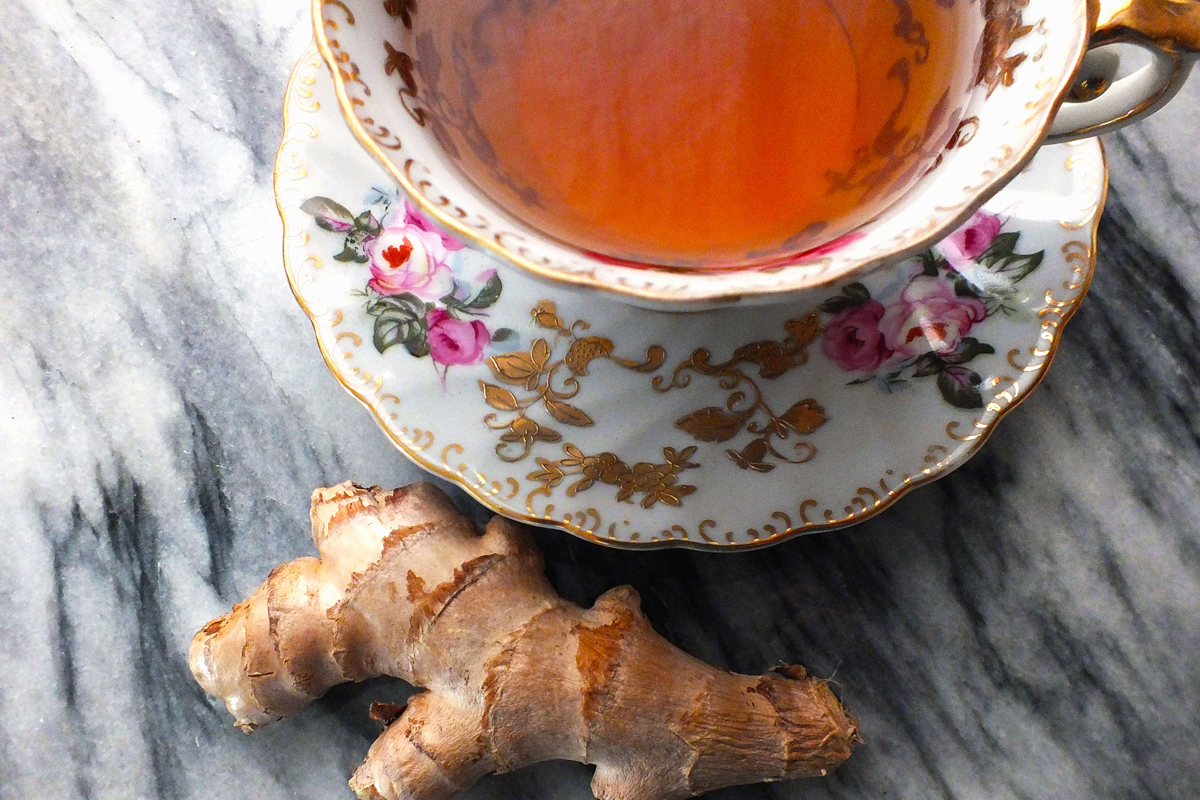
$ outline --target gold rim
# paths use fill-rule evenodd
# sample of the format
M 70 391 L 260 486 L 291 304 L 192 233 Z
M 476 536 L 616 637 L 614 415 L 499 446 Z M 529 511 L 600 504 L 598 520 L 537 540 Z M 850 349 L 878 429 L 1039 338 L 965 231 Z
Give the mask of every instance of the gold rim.
M 641 550 L 680 548 L 713 552 L 754 549 L 773 545 L 800 535 L 836 530 L 867 521 L 888 508 L 911 491 L 945 476 L 974 456 L 990 437 L 1000 422 L 1039 385 L 1048 372 L 1062 338 L 1062 330 L 1081 304 L 1089 289 L 1094 274 L 1099 219 L 1106 201 L 1108 185 L 1108 162 L 1101 148 L 1101 195 L 1088 220 L 1091 230 L 1086 267 L 1077 294 L 1053 325 L 1043 321 L 1042 330 L 1052 328 L 1046 354 L 1030 384 L 997 410 L 995 417 L 974 432 L 969 447 L 918 473 L 916 477 L 906 477 L 903 482 L 858 515 L 831 522 L 815 522 L 789 528 L 752 541 L 723 543 L 681 539 L 650 541 L 615 540 L 600 536 L 568 521 L 536 517 L 498 503 L 475 487 L 463 482 L 460 475 L 426 459 L 392 430 L 368 397 L 343 378 L 333 355 L 323 343 L 317 314 L 306 302 L 297 283 L 289 252 L 289 218 L 281 193 L 284 154 L 293 122 L 290 103 L 304 68 L 311 64 L 320 68 L 314 47 L 310 46 L 293 70 L 288 82 L 283 107 L 283 130 L 273 172 L 274 191 L 277 209 L 283 222 L 283 258 L 285 274 L 296 301 L 310 319 L 317 345 L 328 368 L 343 389 L 367 409 L 393 445 L 418 467 L 454 484 L 492 512 L 534 526 L 556 528 L 591 542 L 616 549 Z
M 616 285 L 587 276 L 549 269 L 503 247 L 466 226 L 423 196 L 366 131 L 356 116 L 335 56 L 326 34 L 322 10 L 325 5 L 336 5 L 345 11 L 353 25 L 353 12 L 340 0 L 311 0 L 314 37 L 321 57 L 332 76 L 339 107 L 353 135 L 419 206 L 449 230 L 510 264 L 547 281 L 670 306 L 682 310 L 715 304 L 734 304 L 748 298 L 774 298 L 827 286 L 855 272 L 870 273 L 888 262 L 906 259 L 933 245 L 972 216 L 974 212 L 1012 181 L 1028 164 L 1047 138 L 1057 112 L 1071 89 L 1072 81 L 1063 80 L 1046 108 L 1046 117 L 1032 138 L 1006 171 L 1002 172 L 963 209 L 935 232 L 916 239 L 913 244 L 882 257 L 873 258 L 834 274 L 822 274 L 817 279 L 797 285 L 774 286 L 762 289 L 717 290 L 703 296 L 679 298 L 657 290 Z M 1088 37 L 1095 17 L 1094 0 L 1085 0 L 1083 11 L 1084 22 L 1072 67 L 1063 77 L 1068 78 L 1077 72 L 1088 49 Z

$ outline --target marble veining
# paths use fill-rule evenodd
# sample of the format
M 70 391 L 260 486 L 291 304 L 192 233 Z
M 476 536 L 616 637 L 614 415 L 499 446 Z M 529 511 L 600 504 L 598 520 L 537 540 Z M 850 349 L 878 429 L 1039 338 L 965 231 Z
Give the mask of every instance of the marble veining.
M 311 489 L 345 480 L 396 485 L 421 478 L 328 373 L 284 279 L 271 176 L 284 82 L 310 37 L 306 4 L 292 1 L 19 0 L 8 7 L 0 40 L 0 191 L 6 212 L 0 230 L 0 700 L 0 798 L 350 798 L 345 782 L 378 730 L 365 714 L 370 701 L 403 699 L 408 687 L 383 680 L 339 689 L 294 719 L 245 738 L 190 680 L 185 655 L 193 631 L 253 589 L 275 564 L 311 552 L 306 516 Z M 1157 117 L 1107 139 L 1112 182 L 1092 292 L 1068 327 L 1050 375 L 969 464 L 859 527 L 746 554 L 617 553 L 549 531 L 536 534 L 561 593 L 585 604 L 616 583 L 633 583 L 658 630 L 691 653 L 732 669 L 755 672 L 796 660 L 835 680 L 868 740 L 842 770 L 827 780 L 725 790 L 711 798 L 1177 799 L 1200 797 L 1200 159 L 1200 79 Z M 469 798 L 588 798 L 589 767 L 554 763 L 487 780 Z

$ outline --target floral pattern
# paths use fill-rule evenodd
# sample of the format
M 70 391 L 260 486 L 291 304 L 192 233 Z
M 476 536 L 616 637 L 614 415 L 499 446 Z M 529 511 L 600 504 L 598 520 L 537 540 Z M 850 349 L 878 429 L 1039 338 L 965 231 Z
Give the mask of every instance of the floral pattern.
M 574 292 L 555 293 L 518 271 L 501 272 L 505 296 L 482 316 L 463 316 L 460 321 L 481 321 L 493 334 L 501 324 L 521 331 L 520 344 L 487 345 L 483 364 L 449 370 L 444 397 L 436 389 L 433 371 L 398 347 L 381 356 L 371 344 L 373 319 L 360 312 L 371 276 L 367 262 L 330 263 L 347 236 L 320 229 L 312 215 L 299 212 L 298 202 L 314 195 L 359 201 L 381 221 L 386 216 L 366 193 L 390 176 L 337 154 L 358 151 L 359 144 L 341 118 L 329 72 L 314 50 L 298 69 L 289 94 L 276 186 L 285 225 L 285 263 L 299 302 L 312 321 L 329 367 L 342 385 L 365 405 L 393 443 L 416 463 L 448 478 L 492 510 L 529 522 L 553 526 L 595 542 L 635 548 L 683 545 L 714 550 L 756 547 L 806 533 L 831 530 L 870 518 L 913 489 L 945 474 L 977 453 L 1003 412 L 1021 402 L 1045 374 L 1064 325 L 1085 294 L 1093 263 L 1092 238 L 1103 195 L 1104 163 L 1096 140 L 1042 150 L 1014 183 L 991 203 L 1013 202 L 1000 232 L 1023 230 L 1020 252 L 1045 251 L 1046 260 L 1007 303 L 1026 309 L 1020 319 L 985 319 L 965 334 L 991 344 L 997 352 L 967 365 L 993 379 L 1011 374 L 1013 383 L 981 384 L 987 411 L 963 411 L 945 404 L 933 378 L 912 381 L 912 390 L 896 396 L 850 381 L 874 373 L 887 348 L 877 322 L 917 269 L 912 260 L 864 277 L 878 317 L 868 308 L 850 322 L 878 337 L 872 342 L 842 336 L 844 345 L 858 348 L 864 361 L 845 372 L 821 353 L 833 312 L 820 312 L 821 332 L 810 343 L 808 365 L 761 384 L 779 418 L 795 400 L 815 394 L 831 420 L 808 439 L 822 450 L 808 465 L 763 472 L 738 466 L 721 452 L 731 444 L 702 442 L 674 427 L 673 421 L 703 405 L 726 406 L 716 378 L 693 373 L 693 388 L 656 395 L 648 384 L 702 344 L 730 358 L 739 345 L 758 340 L 786 341 L 780 320 L 805 317 L 821 301 L 840 292 L 841 280 L 785 310 L 750 308 L 730 324 L 723 312 L 678 316 L 678 332 L 652 337 L 640 323 L 658 318 L 657 312 L 619 312 L 612 300 Z M 544 337 L 555 352 L 548 363 L 564 359 L 575 337 L 553 332 L 581 315 L 597 325 L 577 338 L 612 335 L 617 355 L 640 355 L 652 340 L 672 349 L 671 358 L 656 374 L 631 373 L 597 357 L 588 364 L 583 393 L 570 403 L 597 415 L 593 427 L 563 425 L 539 402 L 526 414 L 497 412 L 517 424 L 500 430 L 481 429 L 479 378 L 526 398 L 527 389 L 495 379 L 486 363 L 494 355 L 531 351 L 532 341 Z M 613 397 L 634 416 L 647 403 L 661 421 L 651 437 L 640 425 L 601 422 L 603 406 Z M 452 251 L 447 260 L 459 284 L 480 285 L 470 269 L 487 267 L 488 258 Z M 510 464 L 500 461 L 492 450 L 506 433 L 523 449 L 526 436 L 536 444 L 526 460 Z M 874 426 L 855 424 L 858 417 L 882 420 L 889 446 L 876 446 Z M 572 362 L 581 367 L 599 342 L 578 346 Z M 530 308 L 543 296 L 556 299 L 559 310 L 540 302 L 530 323 Z M 619 379 L 622 392 L 591 392 Z M 734 441 L 740 450 L 752 437 L 745 433 Z M 361 86 L 346 78 L 347 91 L 361 93 Z M 756 380 L 760 371 L 748 363 L 743 370 Z M 1057 6 L 1038 0 L 1039 13 Z M 965 123 L 959 141 L 974 134 Z
M 890 391 L 906 388 L 913 379 L 934 378 L 942 398 L 952 406 L 965 409 L 983 408 L 982 376 L 968 365 L 975 358 L 996 353 L 993 346 L 979 339 L 978 325 L 996 313 L 1019 315 L 1020 309 L 1011 303 L 1018 284 L 1042 264 L 1044 251 L 1024 255 L 1017 250 L 1020 232 L 1004 232 L 1001 217 L 981 210 L 953 234 L 923 254 L 904 276 L 897 290 L 875 298 L 862 283 L 851 283 L 819 306 L 828 315 L 821 351 L 844 371 L 861 374 L 851 384 L 875 383 Z
M 724 405 L 705 407 L 688 413 L 676 420 L 675 425 L 700 442 L 728 442 L 747 431 L 755 437 L 743 447 L 726 449 L 726 454 L 740 468 L 766 474 L 777 466 L 769 458 L 780 463 L 804 464 L 816 457 L 818 448 L 809 441 L 790 439 L 811 435 L 828 421 L 824 408 L 813 397 L 800 399 L 781 413 L 775 411 L 765 397 L 759 381 L 777 379 L 808 362 L 808 345 L 820 335 L 821 329 L 818 314 L 812 313 L 800 318 L 788 320 L 784 325 L 786 336 L 780 341 L 765 339 L 737 347 L 729 361 L 713 363 L 711 351 L 705 348 L 696 349 L 689 358 L 677 366 L 668 380 L 658 375 L 651 382 L 659 393 L 690 386 L 693 373 L 714 379 L 727 394 Z
M 618 487 L 617 502 L 630 502 L 635 495 L 641 495 L 641 508 L 650 508 L 660 502 L 668 506 L 681 506 L 684 498 L 696 491 L 695 485 L 678 483 L 678 473 L 701 466 L 689 460 L 698 448 L 694 446 L 678 451 L 669 447 L 663 448 L 664 463 L 639 462 L 631 466 L 615 454 L 608 451 L 595 456 L 587 456 L 576 446 L 567 443 L 563 448 L 567 458 L 554 461 L 542 457 L 537 458 L 539 469 L 526 477 L 540 484 L 542 491 L 548 494 L 568 477 L 579 477 L 565 491 L 570 498 L 590 488 L 597 482 Z
M 465 247 L 459 239 L 440 230 L 406 199 L 397 204 L 395 195 L 377 191 L 370 208 L 356 215 L 335 201 L 325 197 L 311 197 L 300 206 L 324 230 L 344 235 L 342 251 L 333 257 L 340 262 L 368 265 L 370 276 L 366 283 L 366 313 L 373 318 L 373 344 L 380 354 L 398 345 L 417 358 L 428 357 L 445 372 L 449 367 L 482 363 L 490 346 L 513 338 L 510 328 L 490 329 L 485 321 L 487 310 L 499 300 L 504 286 L 495 269 L 487 269 L 468 278 L 455 274 L 450 258 Z
M 576 402 L 595 361 L 608 361 L 633 372 L 649 374 L 657 371 L 665 361 L 665 349 L 654 344 L 648 348 L 644 361 L 615 355 L 615 342 L 602 336 L 580 336 L 591 324 L 579 319 L 568 325 L 560 318 L 555 302 L 543 298 L 529 313 L 534 326 L 552 333 L 536 339 L 527 352 L 518 351 L 487 359 L 496 383 L 478 382 L 486 404 L 497 411 L 484 417 L 484 425 L 501 433 L 494 452 L 505 462 L 523 461 L 538 443 L 562 443 L 563 435 L 553 424 L 585 429 L 594 425 L 592 417 Z M 689 460 L 698 449 L 694 446 L 679 450 L 663 447 L 663 463 L 628 462 L 612 451 L 589 455 L 570 442 L 561 444 L 566 458 L 555 460 L 537 456 L 538 469 L 525 477 L 540 485 L 539 492 L 548 495 L 569 477 L 578 477 L 565 490 L 571 498 L 599 483 L 618 487 L 616 500 L 629 503 L 638 494 L 642 508 L 650 508 L 659 503 L 680 507 L 684 498 L 697 490 L 694 485 L 678 483 L 680 472 L 701 466 Z M 536 412 L 541 422 L 530 417 Z

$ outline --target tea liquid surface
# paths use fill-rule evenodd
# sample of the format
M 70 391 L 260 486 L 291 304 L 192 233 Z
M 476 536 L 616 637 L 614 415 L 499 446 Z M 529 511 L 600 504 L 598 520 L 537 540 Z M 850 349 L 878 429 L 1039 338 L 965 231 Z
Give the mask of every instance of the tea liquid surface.
M 500 206 L 537 229 L 576 247 L 628 261 L 677 266 L 731 265 L 787 255 L 825 243 L 876 215 L 903 193 L 932 163 L 960 120 L 965 94 L 975 75 L 980 11 L 971 0 L 736 0 L 712 4 L 687 0 L 440 0 L 418 4 L 413 33 L 418 91 L 435 133 L 468 177 Z

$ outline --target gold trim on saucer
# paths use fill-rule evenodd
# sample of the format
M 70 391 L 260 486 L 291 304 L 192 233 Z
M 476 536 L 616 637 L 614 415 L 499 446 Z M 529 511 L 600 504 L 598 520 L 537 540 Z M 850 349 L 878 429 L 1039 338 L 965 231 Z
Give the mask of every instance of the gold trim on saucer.
M 601 482 L 639 499 L 679 506 L 685 494 L 675 476 L 696 466 L 689 462 L 696 448 L 662 449 L 663 463 L 641 465 L 640 481 L 627 480 L 620 458 L 610 453 L 591 455 L 569 444 L 553 459 L 538 458 L 539 473 L 491 478 L 463 461 L 464 445 L 442 440 L 430 431 L 400 426 L 406 396 L 381 376 L 372 374 L 355 364 L 355 352 L 365 341 L 358 333 L 343 329 L 345 314 L 322 297 L 311 273 L 326 268 L 314 254 L 295 264 L 291 253 L 309 242 L 298 210 L 300 190 L 294 185 L 308 175 L 298 144 L 320 134 L 313 121 L 295 116 L 315 114 L 319 108 L 310 89 L 322 64 L 311 47 L 295 68 L 288 85 L 283 115 L 284 130 L 274 171 L 276 201 L 284 226 L 283 263 L 293 294 L 313 325 L 319 350 L 338 383 L 370 411 L 393 444 L 419 467 L 455 483 L 490 510 L 529 524 L 556 527 L 599 544 L 632 549 L 676 546 L 720 550 L 766 546 L 798 534 L 836 529 L 871 518 L 912 489 L 936 479 L 974 455 L 1004 416 L 1041 382 L 1060 342 L 1062 329 L 1086 292 L 1094 269 L 1097 225 L 1106 194 L 1107 166 L 1102 154 L 1096 170 L 1105 187 L 1091 213 L 1091 234 L 1064 244 L 1062 253 L 1072 268 L 1059 296 L 1057 289 L 1048 290 L 1040 310 L 1040 337 L 1029 350 L 1010 350 L 1007 363 L 1017 374 L 1033 376 L 1027 387 L 1007 375 L 988 379 L 994 393 L 978 419 L 967 425 L 948 423 L 944 440 L 928 445 L 923 467 L 912 474 L 888 469 L 877 479 L 857 488 L 845 503 L 823 508 L 815 499 L 805 499 L 778 510 L 760 508 L 761 524 L 743 531 L 721 530 L 713 519 L 648 531 L 618 515 L 610 518 L 594 507 L 558 512 L 551 489 L 571 478 L 577 494 Z M 606 338 L 572 335 L 578 326 L 566 326 L 551 303 L 539 303 L 532 312 L 536 326 L 572 337 L 564 362 L 571 360 L 572 374 L 586 374 L 589 362 L 614 359 L 625 368 L 650 374 L 665 364 L 666 353 L 650 348 L 645 361 L 613 357 Z M 813 338 L 813 320 L 802 317 L 785 326 L 798 354 Z M 1089 159 L 1077 150 L 1094 144 L 1069 146 L 1067 169 L 1086 169 Z M 694 354 L 679 369 L 698 363 Z M 531 359 L 547 362 L 531 350 Z M 1075 229 L 1077 216 L 1064 229 Z

